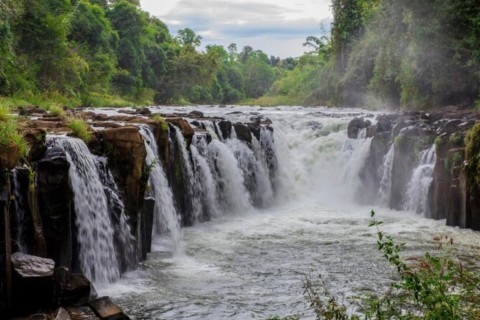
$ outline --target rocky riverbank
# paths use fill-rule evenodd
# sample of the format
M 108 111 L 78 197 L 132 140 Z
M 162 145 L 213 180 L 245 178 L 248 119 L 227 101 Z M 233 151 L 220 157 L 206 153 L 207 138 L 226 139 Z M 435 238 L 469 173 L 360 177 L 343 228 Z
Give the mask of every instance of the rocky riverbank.
M 415 210 L 432 219 L 446 219 L 447 225 L 480 230 L 479 163 L 480 152 L 479 123 L 480 115 L 474 111 L 447 110 L 443 112 L 412 112 L 377 116 L 373 124 L 369 119 L 355 118 L 349 125 L 348 132 L 349 138 L 367 138 L 372 139 L 369 153 L 365 166 L 361 172 L 362 188 L 358 200 L 365 203 L 374 203 L 382 191 L 388 193 L 384 195 L 385 205 L 397 210 L 406 209 Z M 436 155 L 431 160 L 431 180 L 426 187 L 426 200 L 421 207 L 408 208 L 406 202 L 409 183 L 413 182 L 415 171 L 422 163 L 422 155 L 426 156 L 429 149 Z M 389 182 L 387 187 L 380 184 Z M 423 183 L 418 179 L 417 184 Z

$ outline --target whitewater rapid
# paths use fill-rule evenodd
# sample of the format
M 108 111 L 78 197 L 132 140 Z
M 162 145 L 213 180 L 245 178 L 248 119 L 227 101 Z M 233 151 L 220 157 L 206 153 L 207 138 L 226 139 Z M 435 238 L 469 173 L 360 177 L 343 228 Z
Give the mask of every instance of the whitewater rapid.
M 229 212 L 221 212 L 212 220 L 182 230 L 185 254 L 175 256 L 171 239 L 166 235 L 157 239 L 146 261 L 142 262 L 137 270 L 125 274 L 118 282 L 101 290 L 100 294 L 110 296 L 134 319 L 266 319 L 272 316 L 300 315 L 304 319 L 315 319 L 303 296 L 302 282 L 305 276 L 317 278 L 320 273 L 331 293 L 349 305 L 355 305 L 349 297 L 368 292 L 382 293 L 395 276 L 376 249 L 375 230 L 368 228 L 371 208 L 377 212 L 377 218 L 384 221 L 382 229 L 400 242 L 406 242 L 406 255 L 418 255 L 426 251 L 437 250 L 433 237 L 446 236 L 454 239 L 453 252 L 464 261 L 472 261 L 479 252 L 480 234 L 472 231 L 446 227 L 444 221 L 429 220 L 411 211 L 392 211 L 384 207 L 355 205 L 355 196 L 362 188 L 358 175 L 368 155 L 370 139 L 351 140 L 345 135 L 348 122 L 355 116 L 365 116 L 374 121 L 374 114 L 356 110 L 339 110 L 320 108 L 283 107 L 275 108 L 236 107 L 157 107 L 152 112 L 181 113 L 199 110 L 210 116 L 221 116 L 233 121 L 246 121 L 253 117 L 269 118 L 273 123 L 275 151 L 278 159 L 275 195 L 266 209 L 233 210 Z M 378 204 L 382 204 L 380 192 Z

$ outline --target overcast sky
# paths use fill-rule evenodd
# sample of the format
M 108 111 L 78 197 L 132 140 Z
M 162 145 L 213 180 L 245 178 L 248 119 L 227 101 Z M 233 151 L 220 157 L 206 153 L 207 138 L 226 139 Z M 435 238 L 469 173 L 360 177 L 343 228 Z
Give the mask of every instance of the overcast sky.
M 189 27 L 203 37 L 202 47 L 209 44 L 218 44 L 227 47 L 231 42 L 236 43 L 239 51 L 244 45 L 249 45 L 256 49 L 260 49 L 269 55 L 279 56 L 284 58 L 300 56 L 306 49 L 302 45 L 306 37 L 312 35 L 321 37 L 330 26 L 331 20 L 330 0 L 187 0 L 141 0 L 142 9 L 161 19 L 167 24 L 172 35 L 176 35 L 178 29 Z

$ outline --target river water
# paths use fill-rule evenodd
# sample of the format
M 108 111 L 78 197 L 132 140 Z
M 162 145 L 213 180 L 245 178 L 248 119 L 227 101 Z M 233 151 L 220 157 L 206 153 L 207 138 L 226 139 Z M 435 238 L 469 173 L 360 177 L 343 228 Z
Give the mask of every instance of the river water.
M 355 204 L 355 195 L 363 190 L 358 176 L 369 150 L 370 139 L 349 140 L 346 136 L 346 127 L 353 117 L 359 115 L 370 117 L 373 122 L 375 115 L 356 110 L 289 107 L 269 108 L 243 107 L 216 107 L 174 108 L 160 107 L 151 111 L 169 113 L 199 110 L 210 116 L 220 115 L 234 121 L 241 121 L 260 116 L 268 117 L 273 123 L 275 150 L 278 162 L 276 195 L 270 206 L 264 209 L 251 209 L 240 212 L 222 212 L 212 220 L 181 230 L 185 254 L 176 254 L 169 234 L 158 237 L 146 261 L 142 262 L 137 270 L 127 273 L 116 283 L 99 289 L 99 294 L 111 296 L 133 319 L 266 319 L 272 316 L 300 315 L 304 319 L 315 319 L 303 296 L 302 282 L 306 275 L 318 280 L 319 273 L 332 294 L 348 305 L 353 306 L 355 295 L 373 291 L 381 294 L 395 277 L 393 271 L 382 259 L 376 248 L 375 230 L 368 228 L 371 210 L 375 209 L 378 219 L 384 221 L 381 229 L 406 245 L 405 255 L 418 255 L 426 251 L 435 251 L 437 244 L 432 240 L 436 236 L 454 238 L 453 252 L 463 260 L 473 261 L 480 252 L 480 233 L 445 226 L 445 221 L 432 221 L 410 211 L 392 211 L 387 208 Z

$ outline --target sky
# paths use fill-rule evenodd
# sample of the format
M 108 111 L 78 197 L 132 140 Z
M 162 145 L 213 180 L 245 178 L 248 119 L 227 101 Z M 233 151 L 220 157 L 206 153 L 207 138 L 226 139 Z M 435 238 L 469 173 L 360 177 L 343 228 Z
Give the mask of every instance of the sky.
M 309 49 L 302 46 L 307 36 L 311 35 L 319 37 L 328 32 L 332 19 L 332 13 L 330 9 L 331 0 L 188 0 L 141 0 L 142 9 L 157 17 L 167 24 L 172 35 L 176 35 L 178 29 L 189 28 L 202 36 L 202 48 L 211 43 L 226 46 L 232 43 L 236 43 L 239 52 L 245 45 L 249 45 L 255 50 L 259 49 L 270 55 L 278 56 L 282 58 L 299 56 Z

